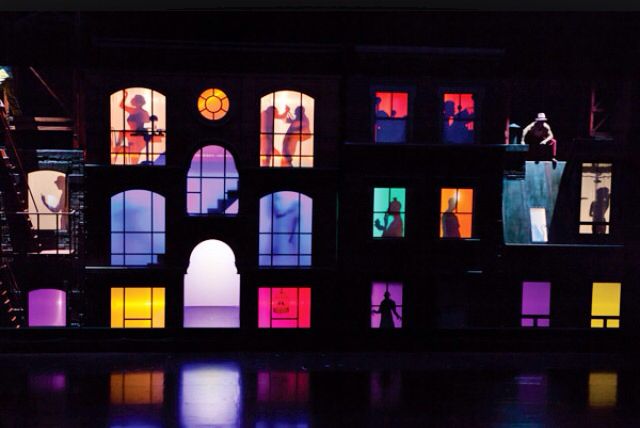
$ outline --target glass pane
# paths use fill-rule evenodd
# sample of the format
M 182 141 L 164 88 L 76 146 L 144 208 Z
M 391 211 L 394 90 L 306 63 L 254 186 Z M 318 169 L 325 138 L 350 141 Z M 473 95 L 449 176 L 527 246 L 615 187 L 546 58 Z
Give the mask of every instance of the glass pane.
M 551 284 L 548 282 L 524 282 L 522 288 L 522 315 L 550 315 L 550 290 Z
M 609 223 L 610 215 L 611 182 L 612 178 L 612 164 L 604 163 L 582 163 L 582 170 L 581 194 L 580 213 L 580 222 L 585 223 L 592 223 L 592 226 L 580 226 L 580 233 L 595 234 L 605 234 L 609 233 L 607 224 Z
M 620 311 L 621 283 L 593 283 L 592 304 L 592 316 L 620 316 Z

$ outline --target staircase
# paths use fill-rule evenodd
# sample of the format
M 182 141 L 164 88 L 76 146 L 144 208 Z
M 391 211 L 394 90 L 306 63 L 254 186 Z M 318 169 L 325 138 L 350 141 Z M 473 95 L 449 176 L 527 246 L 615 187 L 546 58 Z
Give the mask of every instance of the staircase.
M 0 306 L 1 310 L 0 321 L 0 326 L 18 328 L 25 324 L 24 313 L 24 298 L 11 265 L 17 255 L 24 254 L 33 248 L 33 243 L 37 241 L 37 235 L 32 226 L 28 216 L 19 214 L 27 208 L 27 197 L 33 197 L 28 190 L 27 179 L 14 143 L 11 136 L 10 127 L 4 111 L 0 108 L 0 120 L 4 137 L 0 147 Z

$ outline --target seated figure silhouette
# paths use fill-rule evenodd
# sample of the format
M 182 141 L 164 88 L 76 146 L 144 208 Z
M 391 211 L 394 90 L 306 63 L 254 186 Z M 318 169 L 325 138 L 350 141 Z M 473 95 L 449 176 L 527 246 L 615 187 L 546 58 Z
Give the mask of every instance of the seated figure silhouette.
M 537 145 L 535 144 L 543 145 L 547 145 L 551 146 L 552 152 L 552 159 L 554 166 L 557 161 L 556 158 L 557 144 L 550 126 L 548 125 L 545 113 L 539 113 L 534 121 L 524 128 L 522 136 L 522 144 Z
M 610 199 L 609 187 L 601 187 L 596 190 L 596 200 L 591 203 L 589 215 L 593 218 L 592 230 L 593 234 L 606 234 L 607 230 L 606 219 L 605 215 L 609 207 Z
M 448 201 L 448 207 L 446 211 L 442 214 L 442 229 L 444 238 L 460 238 L 460 226 L 459 221 L 454 211 L 456 209 L 457 203 L 456 199 L 452 196 Z
M 382 237 L 404 237 L 403 226 L 403 221 L 401 215 L 401 203 L 394 197 L 389 206 L 384 216 L 384 224 L 381 224 L 380 220 L 376 219 L 374 223 L 375 228 L 383 232 Z M 389 216 L 393 220 L 389 223 Z
M 399 321 L 403 318 L 397 313 L 396 304 L 394 300 L 390 298 L 390 294 L 388 290 L 384 294 L 384 299 L 380 303 L 378 310 L 372 310 L 372 313 L 378 313 L 381 315 L 380 326 L 378 326 L 382 329 L 391 329 L 395 328 L 394 321 L 392 315 L 394 315 Z

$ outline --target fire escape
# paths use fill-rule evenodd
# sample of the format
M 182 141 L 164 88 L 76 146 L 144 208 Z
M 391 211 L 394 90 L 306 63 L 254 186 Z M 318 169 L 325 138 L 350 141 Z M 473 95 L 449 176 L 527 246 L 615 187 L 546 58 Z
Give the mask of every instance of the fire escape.
M 71 160 L 65 163 L 66 171 L 64 198 L 73 195 L 74 204 L 63 203 L 55 210 L 43 210 L 40 198 L 45 201 L 46 195 L 35 194 L 29 186 L 29 173 L 37 171 L 41 168 L 37 159 L 25 165 L 24 153 L 16 142 L 16 136 L 20 131 L 37 132 L 46 147 L 47 137 L 40 135 L 52 130 L 72 135 L 71 119 L 61 118 L 11 116 L 8 105 L 11 101 L 5 92 L 4 102 L 0 107 L 0 201 L 0 327 L 19 328 L 28 326 L 28 292 L 40 288 L 62 289 L 66 294 L 66 326 L 79 326 L 83 324 L 84 307 L 82 270 L 84 233 L 82 208 L 83 200 L 82 184 L 83 166 L 82 152 L 77 150 L 56 150 L 55 154 L 63 153 Z M 12 113 L 19 112 L 19 108 L 12 108 Z M 32 69 L 37 78 L 42 78 Z M 41 158 L 39 154 L 31 158 Z

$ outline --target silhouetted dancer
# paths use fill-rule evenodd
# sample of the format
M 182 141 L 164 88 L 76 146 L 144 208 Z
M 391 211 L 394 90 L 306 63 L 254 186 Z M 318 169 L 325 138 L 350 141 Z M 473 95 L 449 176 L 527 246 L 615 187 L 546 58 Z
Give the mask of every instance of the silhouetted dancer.
M 305 141 L 311 137 L 309 118 L 306 116 L 304 107 L 300 106 L 296 107 L 293 115 L 291 115 L 289 107 L 287 105 L 285 114 L 287 114 L 286 122 L 290 124 L 283 141 L 283 158 L 280 166 L 293 166 L 292 162 L 292 158 L 296 151 L 298 143 Z
M 390 294 L 387 290 L 384 294 L 384 298 L 381 302 L 377 311 L 375 309 L 371 312 L 375 313 L 379 313 L 381 315 L 380 326 L 381 329 L 392 329 L 396 327 L 393 320 L 392 313 L 398 320 L 402 320 L 401 316 L 397 313 L 395 301 L 390 298 Z
M 274 151 L 274 127 L 275 119 L 286 119 L 289 108 L 287 105 L 287 111 L 283 113 L 279 113 L 278 109 L 274 106 L 270 106 L 261 112 L 261 123 L 260 148 L 261 166 L 272 166 Z M 276 150 L 276 155 L 279 155 Z

